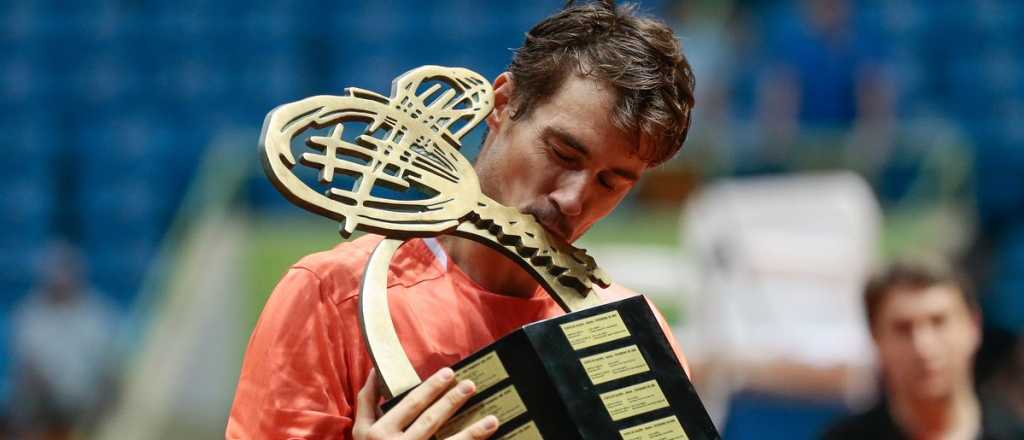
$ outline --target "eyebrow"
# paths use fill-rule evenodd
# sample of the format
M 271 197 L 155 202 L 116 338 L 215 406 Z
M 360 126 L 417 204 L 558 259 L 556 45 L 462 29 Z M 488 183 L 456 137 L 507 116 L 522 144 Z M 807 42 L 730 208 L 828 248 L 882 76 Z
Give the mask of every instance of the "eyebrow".
M 585 144 L 570 133 L 558 127 L 546 127 L 544 131 L 544 137 L 554 137 L 560 142 L 575 150 L 585 158 L 590 158 L 590 151 Z M 612 168 L 611 172 L 627 180 L 634 182 L 639 180 L 639 175 L 632 171 L 619 168 Z

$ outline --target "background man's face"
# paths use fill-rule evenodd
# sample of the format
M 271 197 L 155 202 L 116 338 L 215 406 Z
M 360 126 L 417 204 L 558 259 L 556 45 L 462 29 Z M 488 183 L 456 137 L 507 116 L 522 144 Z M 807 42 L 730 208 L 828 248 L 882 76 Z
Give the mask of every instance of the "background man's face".
M 923 289 L 912 289 L 896 286 L 880 304 L 874 333 L 886 379 L 892 391 L 916 400 L 927 400 L 948 397 L 956 387 L 971 380 L 971 366 L 980 341 L 980 330 L 976 319 L 954 286 L 937 285 Z
M 494 115 L 488 119 L 492 138 L 484 147 L 475 163 L 483 192 L 501 203 L 534 215 L 552 233 L 570 242 L 575 241 L 597 221 L 612 211 L 632 187 L 648 164 L 633 154 L 637 140 L 614 127 L 611 118 L 616 96 L 614 91 L 592 80 L 576 76 L 569 76 L 555 95 L 535 106 L 530 114 L 517 120 L 511 120 L 512 105 L 497 106 Z M 502 93 L 501 85 L 510 86 L 498 79 L 496 92 Z

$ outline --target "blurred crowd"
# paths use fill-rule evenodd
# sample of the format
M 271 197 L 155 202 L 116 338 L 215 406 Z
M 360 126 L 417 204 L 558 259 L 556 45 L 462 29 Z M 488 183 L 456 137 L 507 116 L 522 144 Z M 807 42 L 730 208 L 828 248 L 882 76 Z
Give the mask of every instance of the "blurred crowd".
M 265 113 L 276 105 L 313 94 L 338 93 L 348 85 L 384 92 L 395 75 L 421 64 L 462 65 L 493 78 L 504 69 L 528 27 L 560 6 L 560 2 L 527 2 L 511 7 L 500 1 L 445 0 L 431 5 L 409 0 L 339 5 L 329 2 L 140 2 L 102 0 L 78 2 L 10 2 L 0 5 L 0 124 L 8 166 L 0 182 L 0 403 L 7 432 L 63 439 L 87 431 L 116 396 L 117 377 L 125 349 L 119 329 L 137 302 L 146 275 L 206 149 L 220 133 L 233 130 L 250 134 L 254 144 Z M 969 275 L 979 300 L 984 331 L 974 370 L 976 384 L 1007 401 L 1007 419 L 1020 425 L 1024 410 L 1024 116 L 1024 4 L 1010 0 L 953 1 L 901 0 L 663 0 L 641 3 L 642 9 L 664 18 L 677 30 L 697 78 L 697 110 L 684 152 L 651 177 L 671 184 L 639 188 L 635 209 L 660 203 L 680 207 L 692 190 L 719 179 L 851 169 L 868 182 L 887 219 L 911 218 L 910 226 L 882 232 L 886 254 L 925 253 L 954 261 Z M 253 178 L 245 197 L 257 216 L 287 206 L 261 175 L 249 148 L 238 155 L 252 162 Z M 902 236 L 915 234 L 922 219 L 937 219 L 940 232 L 917 241 Z
M 1023 377 L 1018 357 L 1024 343 L 1024 295 L 1021 291 L 1022 254 L 1018 236 L 1022 233 L 1024 138 L 1019 122 L 1024 100 L 1024 5 L 1008 1 L 953 2 L 824 0 L 818 1 L 686 1 L 668 8 L 698 77 L 697 115 L 687 152 L 677 164 L 679 181 L 708 182 L 723 178 L 796 175 L 835 170 L 853 170 L 870 184 L 886 218 L 882 233 L 882 258 L 951 259 L 967 272 L 982 306 L 984 336 L 973 372 L 976 383 L 1013 403 L 1016 435 L 1020 435 L 1024 391 L 1018 379 L 1007 383 L 1006 377 Z M 928 217 L 945 224 L 927 239 L 905 239 L 929 224 Z M 908 218 L 917 225 L 901 228 L 899 218 Z

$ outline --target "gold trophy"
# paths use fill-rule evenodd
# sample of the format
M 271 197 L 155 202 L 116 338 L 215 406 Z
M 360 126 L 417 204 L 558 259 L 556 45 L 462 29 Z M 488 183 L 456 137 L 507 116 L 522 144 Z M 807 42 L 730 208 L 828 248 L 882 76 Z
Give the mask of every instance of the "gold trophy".
M 406 239 L 450 234 L 471 239 L 503 252 L 531 274 L 568 315 L 528 325 L 453 366 L 457 375 L 475 378 L 479 391 L 438 434 L 457 431 L 485 414 L 497 413 L 502 424 L 494 438 L 598 438 L 651 439 L 719 438 L 645 300 L 639 297 L 602 305 L 592 286 L 608 287 L 610 280 L 585 251 L 550 236 L 535 218 L 494 201 L 482 193 L 472 164 L 460 153 L 461 139 L 491 112 L 494 100 L 492 85 L 479 74 L 463 68 L 425 66 L 409 71 L 394 80 L 390 97 L 352 87 L 342 96 L 316 96 L 279 106 L 267 114 L 260 140 L 261 159 L 269 179 L 290 201 L 310 211 L 339 221 L 343 238 L 358 230 L 384 235 L 368 261 L 360 294 L 360 324 L 370 353 L 387 397 L 399 397 L 421 382 L 398 340 L 387 303 L 387 274 L 392 257 Z M 318 169 L 319 191 L 294 174 L 297 166 Z M 302 155 L 295 154 L 292 141 L 311 129 L 329 129 L 328 136 L 306 136 Z M 346 141 L 345 128 L 363 130 Z

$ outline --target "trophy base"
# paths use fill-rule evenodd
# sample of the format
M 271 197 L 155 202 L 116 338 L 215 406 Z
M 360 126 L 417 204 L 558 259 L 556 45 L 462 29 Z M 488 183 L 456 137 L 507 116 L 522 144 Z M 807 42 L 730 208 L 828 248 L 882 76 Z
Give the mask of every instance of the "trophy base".
M 721 438 L 671 347 L 646 299 L 637 296 L 526 325 L 452 366 L 458 379 L 472 379 L 478 391 L 437 433 L 437 438 L 446 438 L 488 414 L 496 415 L 501 425 L 491 438 L 501 440 L 568 439 L 663 440 L 689 439 L 696 440 Z M 385 412 L 403 398 L 403 394 L 382 405 Z

